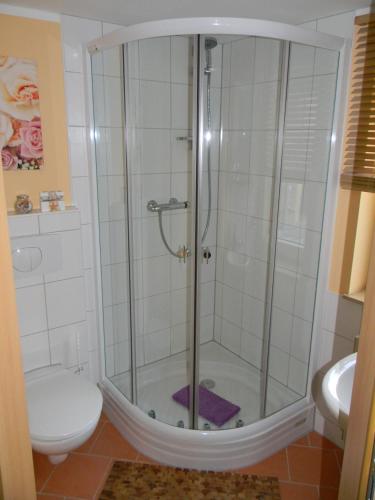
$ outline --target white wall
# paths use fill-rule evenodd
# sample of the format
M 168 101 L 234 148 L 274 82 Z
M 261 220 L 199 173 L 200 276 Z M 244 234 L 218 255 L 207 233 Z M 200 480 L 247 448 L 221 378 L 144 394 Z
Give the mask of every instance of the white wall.
M 92 348 L 90 325 L 90 298 L 85 287 L 85 279 L 83 265 L 80 213 L 77 209 L 71 209 L 61 213 L 17 215 L 9 215 L 9 227 L 13 249 L 42 248 L 42 264 L 32 272 L 28 270 L 15 271 L 16 294 L 23 360 L 24 371 L 55 363 L 61 363 L 66 367 L 76 371 L 79 362 L 84 374 L 95 380 L 95 367 L 90 366 L 90 352 Z

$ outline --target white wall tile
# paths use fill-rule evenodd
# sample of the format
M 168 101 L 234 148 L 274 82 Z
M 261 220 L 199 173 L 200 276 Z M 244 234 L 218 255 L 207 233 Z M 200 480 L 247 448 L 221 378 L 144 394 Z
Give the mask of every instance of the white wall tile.
M 122 127 L 123 109 L 123 102 L 122 93 L 121 82 L 120 78 L 115 77 L 105 76 L 104 79 L 105 112 L 105 122 L 106 126 L 111 127 Z
M 180 84 L 172 84 L 171 89 L 171 127 L 174 129 L 187 129 L 191 128 L 192 118 L 192 108 L 191 104 L 192 100 L 192 86 Z M 166 114 L 167 110 L 164 111 Z
M 221 343 L 228 349 L 236 354 L 240 354 L 241 350 L 241 328 L 229 322 L 222 318 L 222 324 Z
M 279 268 L 275 268 L 274 281 L 273 305 L 286 312 L 293 313 L 294 302 L 295 296 L 295 289 L 297 281 L 296 274 L 291 271 L 285 269 Z
M 254 131 L 251 132 L 250 164 L 251 173 L 261 175 L 271 176 L 274 174 L 275 166 L 275 133 L 272 131 Z
M 312 330 L 312 325 L 311 323 L 296 317 L 293 317 L 293 328 L 292 332 L 291 353 L 295 358 L 303 362 L 308 363 L 309 359 Z
M 69 368 L 78 365 L 78 361 L 84 363 L 88 361 L 88 331 L 86 322 L 66 326 L 50 330 L 49 334 L 51 353 L 51 363 L 60 363 L 65 367 Z
M 46 306 L 45 300 L 44 285 L 37 285 L 39 286 L 34 286 L 16 289 L 18 319 L 21 336 L 43 331 L 47 329 Z
M 82 250 L 83 254 L 83 268 L 85 269 L 94 268 L 94 259 L 93 254 L 94 250 L 93 245 L 93 241 L 92 226 L 91 224 L 81 225 Z
M 291 356 L 289 365 L 288 386 L 293 390 L 302 396 L 306 393 L 306 388 L 308 369 L 308 365 L 292 357 Z
M 140 115 L 140 121 L 141 127 L 148 128 L 169 128 L 171 123 L 170 108 L 170 84 L 162 82 L 140 81 L 140 100 L 141 104 Z
M 83 72 L 83 62 L 82 58 L 83 54 L 83 44 L 101 36 L 102 35 L 101 24 L 100 22 L 87 19 L 73 17 L 71 16 L 61 15 L 61 28 L 63 36 L 64 65 L 66 71 L 77 72 Z
M 171 67 L 170 63 L 171 59 L 170 54 L 171 37 L 161 37 L 150 39 L 140 40 L 139 44 L 140 78 L 144 80 L 148 80 L 170 82 L 171 76 Z
M 143 260 L 143 286 L 144 296 L 149 296 L 167 292 L 170 286 L 170 277 L 169 256 L 165 256 L 155 257 Z
M 160 294 L 145 298 L 143 302 L 144 306 L 144 332 L 149 333 L 160 330 L 169 328 L 170 324 L 170 296 L 169 292 L 164 294 Z
M 265 304 L 264 302 L 244 294 L 243 296 L 242 319 L 242 328 L 246 331 L 259 338 L 263 338 L 264 326 Z
M 192 59 L 192 43 L 188 37 L 178 36 L 171 36 L 171 78 L 172 82 L 177 83 L 181 83 L 188 84 L 191 79 Z
M 263 38 L 256 38 L 255 65 L 255 82 L 275 81 L 279 79 L 280 41 Z
M 53 272 L 45 273 L 45 282 L 49 282 L 71 278 L 83 275 L 82 274 L 82 257 L 81 234 L 80 230 L 74 230 L 72 231 L 66 231 L 58 233 L 59 241 L 59 245 L 61 249 L 62 257 L 61 264 L 61 268 Z
M 139 131 L 139 139 L 141 147 L 141 173 L 169 173 L 171 169 L 170 166 L 171 142 L 170 130 L 146 129 Z M 175 166 L 173 164 L 174 169 L 175 171 Z M 186 135 L 186 133 L 181 135 Z
M 289 355 L 276 347 L 271 346 L 269 354 L 269 372 L 270 376 L 274 378 L 286 386 L 288 380 L 289 364 Z
M 257 337 L 253 335 L 249 334 L 245 331 L 242 331 L 241 338 L 241 350 L 240 354 L 242 358 L 243 358 L 250 363 L 260 369 L 262 362 L 262 352 L 263 342 Z
M 229 128 L 232 130 L 245 129 L 249 130 L 251 128 L 252 120 L 252 85 L 244 85 L 242 86 L 230 87 L 229 92 L 229 100 L 230 104 L 229 113 Z
M 273 307 L 272 311 L 271 330 L 271 334 L 270 341 L 272 345 L 288 353 L 290 352 L 290 347 L 292 334 L 293 316 L 290 314 L 275 307 Z
M 294 309 L 294 314 L 299 317 L 307 321 L 312 321 L 313 319 L 315 303 L 316 283 L 316 279 L 301 275 L 297 275 L 295 294 Z
M 46 285 L 46 298 L 48 321 L 49 328 L 54 328 L 73 323 L 83 321 L 85 318 L 85 295 L 84 282 L 83 278 L 76 278 L 50 283 Z
M 317 369 L 325 372 L 336 362 L 353 352 L 354 342 L 326 330 L 322 330 L 320 334 L 320 343 Z
M 24 372 L 45 366 L 50 365 L 50 351 L 48 337 L 48 332 L 42 332 L 36 334 L 24 337 L 21 338 L 21 347 L 23 362 L 23 368 Z
M 278 107 L 278 92 L 279 84 L 276 82 L 267 82 L 263 83 L 259 83 L 254 85 L 254 92 L 252 116 L 252 128 L 260 130 L 274 130 L 277 124 L 276 123 Z
M 80 212 L 77 210 L 68 210 L 63 212 L 51 213 L 40 214 L 39 217 L 40 233 L 48 233 L 73 230 L 80 229 Z
M 190 331 L 188 323 L 182 323 L 184 324 L 174 325 L 171 330 L 171 354 L 175 354 L 179 352 L 185 351 L 189 346 L 189 337 Z
M 65 87 L 67 106 L 67 118 L 69 126 L 86 126 L 85 96 L 84 91 L 84 82 L 83 75 L 79 73 L 73 73 L 65 72 Z
M 88 166 L 87 152 L 86 141 L 87 141 L 86 134 L 86 127 L 68 127 L 68 134 L 70 157 L 70 163 L 71 173 L 73 177 L 87 176 L 89 171 Z
M 290 52 L 289 73 L 289 78 L 296 78 L 310 76 L 313 74 L 314 70 L 315 48 L 313 47 L 296 43 L 292 43 Z
M 91 222 L 91 215 L 90 192 L 90 185 L 88 177 L 80 177 L 78 178 L 72 178 L 72 192 L 74 201 L 76 205 L 80 208 L 81 216 L 81 224 L 87 224 Z
M 38 215 L 29 214 L 27 215 L 12 215 L 8 216 L 8 222 L 9 234 L 11 238 L 23 236 L 34 235 L 39 234 Z
M 170 355 L 170 329 L 165 329 L 167 330 L 158 331 L 145 336 L 144 338 L 145 360 L 146 364 Z
M 120 77 L 121 71 L 121 52 L 120 47 L 115 47 L 103 51 L 103 74 L 109 76 Z
M 231 85 L 242 85 L 252 83 L 254 78 L 255 41 L 253 37 L 248 37 L 231 43 L 232 47 L 231 56 L 230 81 Z

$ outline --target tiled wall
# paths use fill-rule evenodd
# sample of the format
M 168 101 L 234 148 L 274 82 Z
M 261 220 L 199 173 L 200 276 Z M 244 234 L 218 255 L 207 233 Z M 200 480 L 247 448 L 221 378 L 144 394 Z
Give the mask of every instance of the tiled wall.
M 340 445 L 344 444 L 342 431 L 326 410 L 321 398 L 321 385 L 324 374 L 336 361 L 353 352 L 355 336 L 359 334 L 362 314 L 362 305 L 349 300 L 332 293 L 327 290 L 322 300 L 323 306 L 323 316 L 318 332 L 316 356 L 316 371 L 313 382 L 313 394 L 317 405 L 315 417 L 315 429 Z M 306 28 L 346 38 L 352 39 L 355 11 L 316 20 L 302 25 Z M 328 275 L 326 284 L 328 288 Z
M 191 143 L 177 138 L 191 138 L 192 80 L 192 46 L 188 37 L 165 37 L 157 39 L 134 42 L 129 45 L 128 64 L 129 88 L 129 167 L 131 187 L 134 261 L 136 308 L 137 367 L 153 362 L 186 349 L 189 338 L 190 265 L 171 256 L 162 241 L 157 216 L 146 210 L 147 201 L 154 199 L 164 204 L 172 197 L 191 202 Z M 114 359 L 113 365 L 107 362 L 107 372 L 109 376 L 126 371 L 129 367 L 129 355 L 127 301 L 119 305 L 113 297 L 108 299 L 106 291 L 114 286 L 113 276 L 118 276 L 118 270 L 109 270 L 120 263 L 107 262 L 105 257 L 115 251 L 122 259 L 121 266 L 128 260 L 125 231 L 125 211 L 122 206 L 122 229 L 113 231 L 117 239 L 108 237 L 108 224 L 114 223 L 108 206 L 114 198 L 123 204 L 124 199 L 119 197 L 124 181 L 120 177 L 113 184 L 109 184 L 114 172 L 109 174 L 102 169 L 104 157 L 111 170 L 110 159 L 103 152 L 106 143 L 120 160 L 122 152 L 118 142 L 103 141 L 102 110 L 106 109 L 108 114 L 107 134 L 122 123 L 113 124 L 112 110 L 101 87 L 109 77 L 104 71 L 104 76 L 94 76 L 94 108 L 96 119 L 97 160 L 99 164 L 99 178 L 100 236 L 102 248 L 102 273 L 106 316 L 105 323 L 106 338 L 112 343 L 117 325 L 122 325 L 120 334 L 125 338 L 122 350 L 116 342 L 107 345 L 106 361 Z M 212 166 L 213 170 L 212 215 L 209 232 L 205 244 L 210 245 L 212 256 L 209 264 L 204 266 L 202 276 L 202 343 L 213 338 L 213 313 L 214 293 L 217 181 L 217 161 L 213 153 Z M 190 245 L 191 213 L 187 210 L 163 214 L 163 225 L 167 241 L 175 252 L 182 245 Z M 122 296 L 128 300 L 126 289 L 128 285 L 124 268 L 120 287 Z M 113 317 L 113 305 L 124 307 L 118 320 Z M 221 81 L 220 66 L 214 58 L 218 74 L 214 81 Z M 112 354 L 112 350 L 121 354 L 121 362 L 116 363 L 116 354 Z M 94 65 L 96 74 L 98 66 L 95 55 Z M 115 54 L 112 60 L 119 60 L 119 54 Z M 205 173 L 205 189 L 207 189 L 207 173 Z M 219 120 L 217 116 L 215 124 L 219 129 Z M 220 98 L 216 94 L 216 101 L 220 104 Z
M 224 44 L 222 109 L 223 143 L 220 157 L 217 278 L 215 312 L 215 339 L 257 367 L 261 367 L 265 300 L 266 293 L 273 192 L 278 101 L 280 57 L 280 45 L 278 41 L 248 38 Z M 295 391 L 297 397 L 305 394 L 307 377 L 324 206 L 337 66 L 337 53 L 292 43 L 290 56 L 282 166 L 276 258 L 271 326 L 269 375 Z
M 222 117 L 223 135 L 220 158 L 218 217 L 218 254 L 216 276 L 215 329 L 215 340 L 260 369 L 262 355 L 263 323 L 267 277 L 269 236 L 270 230 L 274 161 L 275 134 L 278 104 L 280 45 L 278 41 L 258 39 L 248 37 L 223 44 Z
M 299 395 L 305 395 L 306 389 L 314 313 L 321 239 L 322 232 L 332 124 L 335 101 L 338 56 L 337 52 L 292 43 L 290 53 L 281 179 L 276 257 L 271 326 L 270 375 L 287 385 Z
M 87 90 L 84 77 L 86 52 L 83 45 L 89 41 L 119 27 L 95 21 L 67 16 L 61 16 L 61 26 L 63 41 L 66 97 L 67 105 L 68 135 L 72 182 L 72 190 L 73 202 L 81 210 L 81 222 L 84 276 L 88 295 L 87 313 L 89 325 L 89 339 L 88 343 L 90 366 L 93 378 L 99 379 L 98 364 L 99 353 L 98 344 L 97 307 L 95 289 L 96 285 L 94 271 L 93 210 L 96 210 L 96 198 L 90 182 L 90 171 L 92 164 L 89 160 L 88 138 L 89 132 L 89 117 L 87 105 Z M 111 61 L 107 61 L 109 72 L 113 67 Z M 113 99 L 117 97 L 112 89 L 110 89 Z
M 28 267 L 18 267 L 19 271 L 15 270 L 16 295 L 23 357 L 23 366 L 25 371 L 54 363 L 61 363 L 66 367 L 75 370 L 78 366 L 78 362 L 87 376 L 92 376 L 88 367 L 90 346 L 89 335 L 88 306 L 89 298 L 86 292 L 83 262 L 80 214 L 77 209 L 71 209 L 61 213 L 18 215 L 9 216 L 9 228 L 13 250 L 27 248 L 42 248 L 42 264 L 31 273 Z

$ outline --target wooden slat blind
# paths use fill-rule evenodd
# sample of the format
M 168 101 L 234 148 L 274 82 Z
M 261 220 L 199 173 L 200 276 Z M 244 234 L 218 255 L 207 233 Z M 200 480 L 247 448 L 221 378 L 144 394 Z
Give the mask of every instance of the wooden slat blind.
M 375 192 L 375 13 L 355 18 L 355 28 L 353 44 L 351 82 L 345 134 L 343 161 L 341 179 L 341 186 L 345 189 L 350 189 L 371 192 Z

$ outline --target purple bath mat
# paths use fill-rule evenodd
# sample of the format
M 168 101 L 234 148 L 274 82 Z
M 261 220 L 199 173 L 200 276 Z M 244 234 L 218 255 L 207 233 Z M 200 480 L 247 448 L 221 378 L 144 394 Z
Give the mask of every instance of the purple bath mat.
M 240 407 L 217 395 L 204 387 L 199 386 L 199 415 L 203 417 L 217 426 L 220 427 L 224 424 L 240 411 Z M 190 395 L 189 386 L 186 386 L 181 389 L 172 395 L 172 398 L 178 403 L 189 409 L 189 403 Z

